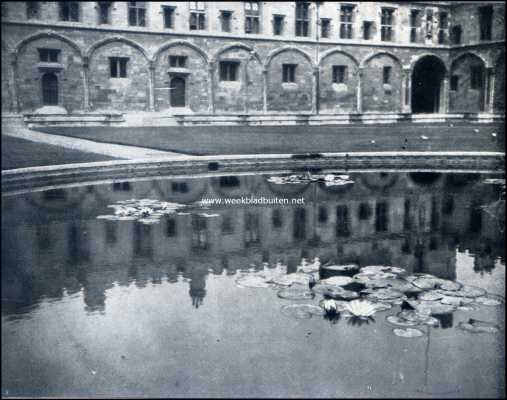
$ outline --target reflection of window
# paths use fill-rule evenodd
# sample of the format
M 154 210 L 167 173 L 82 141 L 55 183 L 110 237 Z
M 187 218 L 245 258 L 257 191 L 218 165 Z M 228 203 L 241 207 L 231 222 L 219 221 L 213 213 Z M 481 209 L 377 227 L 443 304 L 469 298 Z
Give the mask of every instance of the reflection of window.
M 128 2 L 128 18 L 129 26 L 139 26 L 143 27 L 146 26 L 146 9 L 145 2 Z
M 221 61 L 220 64 L 220 80 L 223 81 L 237 81 L 238 79 L 239 62 L 235 61 Z
M 245 4 L 245 33 L 251 33 L 256 34 L 260 32 L 259 23 L 259 2 L 255 1 L 246 1 Z
M 382 8 L 381 15 L 381 41 L 393 41 L 393 15 L 395 10 L 391 8 Z
M 404 204 L 404 218 L 403 222 L 404 230 L 410 230 L 411 226 L 411 218 L 410 213 L 411 207 L 411 203 L 410 199 L 405 199 Z
M 105 229 L 106 243 L 109 244 L 113 244 L 117 242 L 117 223 L 114 221 L 105 221 Z
M 273 18 L 273 34 L 276 35 L 281 35 L 283 34 L 284 16 L 282 15 L 274 15 Z
M 388 214 L 387 203 L 385 202 L 380 202 L 376 204 L 375 226 L 376 232 L 384 232 L 388 230 Z
M 440 12 L 439 15 L 439 24 L 438 39 L 438 43 L 443 45 L 446 41 L 446 34 L 448 27 L 448 14 L 445 12 Z
M 28 1 L 30 2 L 26 2 L 26 18 L 29 19 L 38 19 L 39 17 L 39 9 L 40 9 L 39 5 L 40 3 L 36 1 Z
M 204 249 L 208 249 L 208 239 L 207 222 L 205 218 L 201 216 L 197 215 L 192 215 L 192 247 L 197 248 Z
M 186 182 L 172 182 L 171 185 L 171 189 L 173 193 L 186 193 L 189 191 L 188 186 Z
M 234 232 L 234 228 L 233 221 L 231 215 L 227 214 L 223 214 L 225 215 L 222 215 L 222 221 L 221 228 L 222 234 L 226 235 L 235 233 Z
M 349 220 L 348 207 L 344 205 L 336 207 L 336 237 L 345 236 L 350 236 Z
M 428 9 L 426 12 L 426 38 L 428 39 L 432 39 L 433 35 L 433 11 L 432 9 Z
M 296 36 L 309 36 L 309 2 L 297 1 L 296 4 L 296 30 L 295 32 Z
M 178 67 L 182 68 L 186 67 L 187 57 L 188 56 L 182 56 L 173 55 L 169 56 L 169 61 L 170 67 Z
M 480 40 L 491 40 L 492 36 L 492 26 L 493 6 L 483 6 L 479 8 L 479 16 L 480 36 Z
M 113 184 L 113 191 L 130 191 L 131 189 L 130 183 L 128 182 L 116 182 L 114 183 Z
M 370 40 L 372 35 L 372 30 L 373 22 L 371 21 L 363 21 L 363 39 L 366 40 Z
M 371 209 L 368 203 L 361 203 L 359 206 L 358 214 L 358 218 L 361 220 L 366 220 L 370 218 L 371 214 Z
M 384 66 L 383 69 L 383 83 L 386 84 L 390 84 L 391 80 L 391 75 L 392 67 L 390 66 Z
M 38 49 L 40 62 L 58 62 L 60 51 L 59 49 L 58 49 L 39 48 L 41 49 Z
M 323 206 L 319 206 L 318 213 L 318 221 L 323 224 L 327 222 L 328 220 L 328 212 L 327 207 Z
M 321 37 L 324 38 L 329 38 L 330 34 L 331 20 L 328 18 L 321 18 Z
M 451 215 L 454 210 L 454 199 L 451 195 L 447 195 L 449 196 L 446 196 L 443 203 L 442 212 L 445 215 Z
M 340 38 L 344 38 L 348 39 L 352 38 L 353 34 L 353 15 L 354 5 L 342 5 L 340 10 Z
M 272 224 L 274 228 L 281 228 L 283 225 L 283 218 L 282 211 L 279 209 L 274 209 L 272 212 Z
M 455 75 L 453 75 L 451 76 L 450 85 L 450 90 L 452 91 L 456 91 L 458 90 L 459 76 Z
M 306 210 L 303 208 L 298 208 L 294 210 L 293 231 L 293 237 L 297 240 L 306 238 Z
M 51 232 L 49 225 L 43 225 L 37 225 L 36 228 L 36 233 L 38 248 L 42 251 L 47 250 L 52 247 Z
M 127 77 L 127 65 L 129 58 L 121 57 L 111 57 L 109 58 L 110 62 L 110 77 L 113 78 L 123 78 Z
M 231 32 L 231 26 L 232 12 L 230 11 L 221 11 L 220 19 L 221 23 L 221 28 L 222 32 Z
M 64 2 L 58 2 L 60 9 L 59 8 L 60 20 L 63 21 L 71 21 L 75 22 L 79 21 L 80 17 L 79 12 L 79 6 L 80 8 L 79 2 L 62 1 Z
M 259 220 L 258 215 L 250 212 L 245 213 L 245 242 L 247 246 L 251 244 L 259 242 Z
M 453 44 L 461 44 L 462 33 L 462 29 L 460 25 L 456 25 L 451 28 L 451 40 Z
M 174 27 L 174 19 L 175 7 L 167 6 L 163 6 L 162 8 L 163 10 L 164 28 L 169 29 L 175 28 Z
M 345 83 L 346 81 L 346 77 L 347 67 L 343 65 L 334 65 L 332 68 L 332 79 L 333 83 Z
M 48 190 L 44 192 L 43 191 L 43 196 L 44 200 L 65 200 L 67 196 L 66 197 L 66 192 L 62 189 L 51 189 L 53 190 Z
M 172 237 L 176 236 L 177 232 L 177 227 L 176 220 L 173 218 L 168 218 L 166 224 L 166 236 L 168 237 Z
M 483 84 L 483 74 L 482 67 L 478 66 L 472 66 L 471 69 L 471 74 L 470 85 L 471 89 L 481 89 Z
M 199 2 L 191 1 L 190 4 L 190 20 L 189 24 L 190 26 L 190 30 L 205 30 L 205 16 L 206 18 L 205 10 L 205 6 L 204 2 Z
M 297 64 L 283 64 L 282 67 L 282 82 L 287 83 L 292 83 L 296 80 L 295 76 Z
M 101 24 L 110 24 L 111 22 L 110 18 L 111 10 L 111 2 L 107 1 L 102 1 L 98 2 L 98 23 Z
M 220 177 L 219 182 L 220 187 L 238 187 L 240 186 L 240 182 L 237 176 L 225 176 L 224 177 Z

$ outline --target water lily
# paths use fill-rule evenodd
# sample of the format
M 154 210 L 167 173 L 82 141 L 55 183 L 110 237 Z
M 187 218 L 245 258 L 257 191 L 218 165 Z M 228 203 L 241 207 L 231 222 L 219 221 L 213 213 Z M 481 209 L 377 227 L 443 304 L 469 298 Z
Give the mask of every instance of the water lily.
M 143 217 L 146 217 L 152 214 L 154 210 L 148 207 L 144 207 L 142 208 L 141 208 L 140 212 Z
M 366 318 L 370 317 L 378 311 L 378 309 L 375 303 L 365 300 L 354 300 L 344 305 L 345 309 L 350 312 L 354 316 L 359 317 Z

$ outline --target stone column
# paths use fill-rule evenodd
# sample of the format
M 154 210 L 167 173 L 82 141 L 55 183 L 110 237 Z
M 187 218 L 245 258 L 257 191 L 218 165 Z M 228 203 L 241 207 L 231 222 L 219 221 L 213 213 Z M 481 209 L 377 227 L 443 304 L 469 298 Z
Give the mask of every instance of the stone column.
M 208 67 L 208 102 L 209 100 L 208 111 L 209 113 L 213 114 L 215 113 L 214 92 L 214 74 L 215 60 L 214 62 L 213 60 L 209 62 Z
M 318 83 L 319 71 L 318 67 L 314 67 L 312 72 L 313 72 L 312 90 L 313 90 L 312 102 L 311 113 L 313 114 L 317 114 L 318 112 Z
M 263 91 L 263 113 L 267 113 L 267 97 L 268 77 L 268 70 L 265 68 L 264 67 L 262 71 L 263 85 L 262 89 Z
M 17 53 L 13 52 L 10 59 L 11 71 L 9 75 L 10 83 L 12 90 L 12 94 L 13 102 L 12 100 L 13 111 L 16 113 L 20 113 L 20 108 L 18 96 L 17 75 Z
M 450 74 L 447 72 L 444 76 L 442 81 L 441 100 L 440 109 L 439 111 L 446 114 L 449 112 L 450 88 Z
M 155 64 L 153 60 L 149 60 L 149 72 L 148 93 L 148 110 L 151 111 L 155 111 L 155 101 L 154 86 Z
M 362 82 L 364 71 L 363 67 L 358 67 L 357 78 L 357 89 L 356 98 L 356 109 L 357 113 L 361 114 L 362 112 Z
M 494 108 L 495 86 L 495 78 L 496 80 L 495 72 L 494 68 L 487 68 L 488 91 L 487 98 L 488 102 L 486 104 L 485 110 L 490 113 L 494 113 Z
M 89 58 L 87 57 L 83 57 L 82 67 L 83 67 L 82 73 L 83 89 L 84 90 L 83 95 L 84 96 L 83 101 L 83 110 L 86 111 L 90 111 L 89 89 Z
M 411 81 L 410 77 L 411 73 L 410 67 L 404 67 L 402 73 L 402 81 L 401 94 L 402 106 L 401 108 L 403 113 L 411 113 Z

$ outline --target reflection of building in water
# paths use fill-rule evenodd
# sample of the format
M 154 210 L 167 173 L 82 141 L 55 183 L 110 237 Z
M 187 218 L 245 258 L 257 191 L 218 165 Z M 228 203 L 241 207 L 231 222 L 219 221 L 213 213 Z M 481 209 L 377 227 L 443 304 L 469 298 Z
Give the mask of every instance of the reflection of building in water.
M 55 193 L 34 193 L 11 200 L 7 198 L 3 224 L 9 229 L 9 235 L 2 235 L 2 259 L 4 265 L 2 285 L 9 293 L 9 297 L 22 299 L 21 304 L 34 303 L 42 296 L 57 297 L 82 290 L 87 310 L 104 310 L 105 292 L 112 284 L 144 286 L 150 283 L 177 282 L 180 275 L 188 279 L 190 296 L 195 307 L 202 304 L 206 291 L 206 277 L 210 268 L 216 274 L 232 274 L 238 269 L 254 267 L 259 270 L 266 263 L 273 267 L 278 261 L 288 266 L 290 272 L 295 271 L 302 258 L 320 257 L 323 262 L 332 261 L 339 263 L 355 262 L 361 265 L 399 265 L 413 272 L 426 272 L 451 279 L 455 277 L 456 247 L 475 253 L 474 271 L 490 272 L 497 258 L 503 256 L 503 236 L 494 220 L 479 206 L 499 199 L 499 187 L 482 184 L 471 177 L 458 179 L 450 175 L 392 175 L 371 173 L 356 176 L 352 185 L 328 188 L 323 185 L 272 185 L 264 177 L 248 176 L 178 180 L 174 186 L 171 181 L 135 182 L 122 186 L 106 185 L 68 189 Z M 205 197 L 224 197 L 251 196 L 304 197 L 304 206 L 230 206 L 166 216 L 159 224 L 145 225 L 132 221 L 97 220 L 95 216 L 113 212 L 106 206 L 120 200 L 149 197 L 189 204 Z M 203 211 L 219 216 L 213 217 L 202 215 Z

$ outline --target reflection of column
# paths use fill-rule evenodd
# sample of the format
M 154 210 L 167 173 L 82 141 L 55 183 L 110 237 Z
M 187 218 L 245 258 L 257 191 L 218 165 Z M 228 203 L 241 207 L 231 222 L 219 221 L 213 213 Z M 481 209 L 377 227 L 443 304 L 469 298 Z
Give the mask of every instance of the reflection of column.
M 450 95 L 449 86 L 449 73 L 445 73 L 442 81 L 441 102 L 439 109 L 440 112 L 444 113 L 448 113 L 449 107 L 449 99 Z
M 357 80 L 357 113 L 362 113 L 362 82 L 364 70 L 362 67 L 358 67 Z
M 17 53 L 12 52 L 14 53 L 11 53 L 11 68 L 12 72 L 13 73 L 9 74 L 9 79 L 11 79 L 11 83 L 13 103 L 13 107 L 15 112 L 18 113 L 20 112 L 20 107 L 18 98 L 17 75 Z
M 402 94 L 401 99 L 402 97 L 402 106 L 401 108 L 403 113 L 411 113 L 411 87 L 410 72 L 410 68 L 404 67 L 402 71 Z
M 318 113 L 317 105 L 318 87 L 318 83 L 319 71 L 318 67 L 314 67 L 312 73 L 313 71 L 313 80 L 312 84 L 313 88 L 312 104 L 311 113 L 314 114 Z
M 215 113 L 214 96 L 214 71 L 215 61 L 210 61 L 208 65 L 208 95 L 209 99 L 208 112 L 213 114 Z
M 485 111 L 492 113 L 494 112 L 494 98 L 495 92 L 494 94 L 495 79 L 496 77 L 494 68 L 487 68 L 487 80 L 488 84 L 487 99 L 486 104 Z
M 148 93 L 148 107 L 149 111 L 153 111 L 155 110 L 154 105 L 155 102 L 154 97 L 154 75 L 155 65 L 153 61 L 149 61 L 149 72 Z
M 267 97 L 268 77 L 268 70 L 265 68 L 264 67 L 262 71 L 263 83 L 263 112 L 266 113 L 267 113 Z
M 87 57 L 83 57 L 83 61 L 82 65 L 83 69 L 82 73 L 83 87 L 84 91 L 83 106 L 84 111 L 89 111 L 90 109 L 89 92 L 89 58 Z

